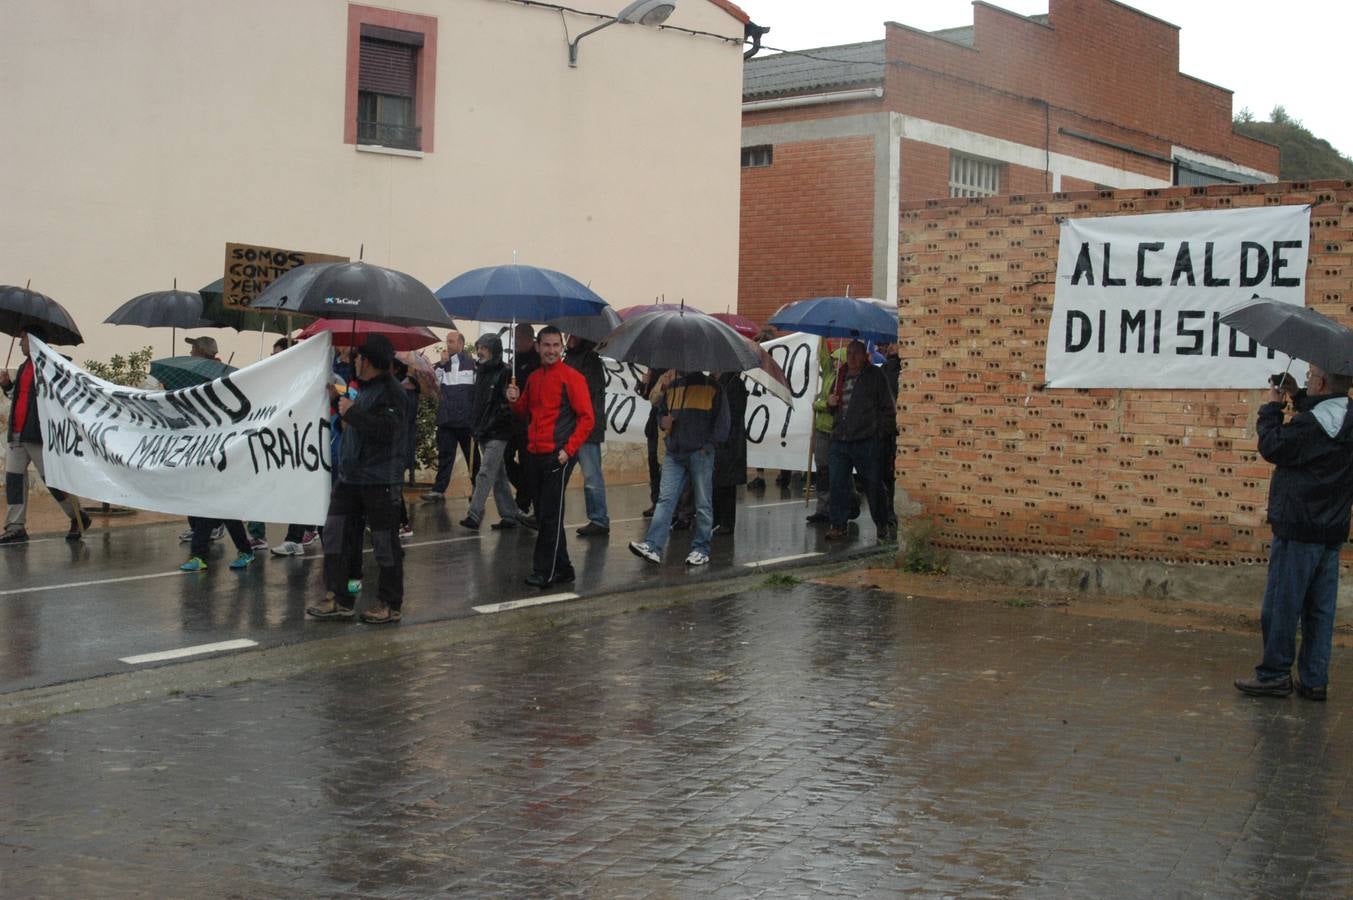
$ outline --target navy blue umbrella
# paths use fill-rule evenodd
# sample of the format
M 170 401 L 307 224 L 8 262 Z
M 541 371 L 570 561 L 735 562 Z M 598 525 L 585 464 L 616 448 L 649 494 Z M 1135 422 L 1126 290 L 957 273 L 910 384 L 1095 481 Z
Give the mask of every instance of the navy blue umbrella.
M 868 301 L 846 297 L 824 297 L 787 304 L 772 316 L 768 324 L 781 330 L 799 332 L 832 338 L 856 338 L 877 343 L 895 343 L 898 338 L 898 320 L 894 314 Z
M 463 273 L 445 284 L 435 295 L 443 307 L 452 317 L 481 321 L 505 321 L 543 323 L 564 317 L 600 315 L 608 303 L 588 287 L 570 276 L 553 270 L 532 266 L 514 264 L 479 268 Z

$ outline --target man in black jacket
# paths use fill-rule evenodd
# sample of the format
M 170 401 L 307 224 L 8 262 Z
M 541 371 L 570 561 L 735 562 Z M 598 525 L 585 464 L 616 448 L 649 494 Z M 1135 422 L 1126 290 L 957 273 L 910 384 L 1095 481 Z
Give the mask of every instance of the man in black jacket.
M 1261 615 L 1264 653 L 1253 677 L 1234 681 L 1236 689 L 1250 695 L 1283 697 L 1293 692 L 1292 665 L 1296 661 L 1298 676 L 1295 686 L 1299 696 L 1316 701 L 1325 701 L 1337 597 L 1340 549 L 1350 535 L 1350 510 L 1353 505 L 1353 420 L 1348 397 L 1353 377 L 1329 374 L 1311 365 L 1305 394 L 1294 390 L 1294 383 L 1271 388 L 1257 418 L 1258 448 L 1264 459 L 1275 465 L 1268 496 L 1268 520 L 1273 531 L 1267 580 Z M 1290 395 L 1295 414 L 1284 424 L 1285 399 Z M 1298 622 L 1303 633 L 1299 655 L 1295 651 Z
M 578 461 L 584 477 L 584 498 L 588 522 L 576 530 L 578 536 L 604 536 L 609 534 L 609 517 L 606 499 L 606 489 L 601 464 L 601 445 L 605 437 L 605 375 L 604 364 L 595 349 L 596 343 L 571 334 L 568 340 L 565 363 L 582 374 L 586 382 L 595 417 L 593 428 L 578 452 Z
M 423 500 L 442 501 L 452 476 L 458 446 L 471 478 L 479 466 L 479 451 L 477 447 L 472 450 L 472 433 L 471 422 L 475 361 L 464 349 L 464 337 L 456 330 L 448 332 L 441 361 L 434 367 L 439 389 L 436 424 L 436 438 L 438 454 L 438 465 L 433 489 L 423 494 Z
M 402 389 L 389 372 L 395 352 L 389 340 L 381 335 L 370 335 L 356 353 L 355 372 L 357 380 L 356 397 L 349 395 L 339 398 L 338 410 L 344 432 L 339 459 L 333 462 L 337 474 L 323 535 L 326 600 L 305 610 L 308 615 L 319 619 L 352 620 L 355 599 L 348 589 L 350 554 L 361 553 L 362 542 L 358 523 L 363 520 L 370 529 L 373 554 L 379 569 L 376 607 L 361 614 L 362 621 L 372 624 L 394 623 L 401 619 L 403 595 L 402 548 L 398 538 L 405 439 L 410 408 Z
M 851 469 L 858 471 L 863 482 L 871 513 L 880 542 L 892 539 L 892 531 L 883 495 L 883 485 L 878 473 L 878 442 L 895 414 L 894 401 L 883 372 L 868 362 L 868 354 L 863 342 L 856 340 L 848 345 L 846 365 L 826 403 L 834 415 L 829 456 L 830 510 L 831 526 L 825 537 L 829 540 L 845 539 L 851 503 Z
M 488 495 L 492 489 L 500 518 L 492 527 L 496 531 L 518 526 L 518 510 L 506 471 L 506 454 L 516 426 L 516 420 L 506 400 L 506 391 L 511 378 L 511 369 L 504 363 L 501 339 L 495 334 L 482 334 L 476 343 L 478 359 L 473 388 L 471 426 L 476 441 L 482 454 L 467 515 L 459 524 L 472 530 L 478 530 L 484 516 Z
M 0 545 L 24 543 L 29 539 L 26 529 L 27 495 L 27 469 L 30 461 L 45 481 L 42 450 L 43 440 L 37 400 L 37 391 L 29 343 L 29 335 L 45 341 L 47 336 L 40 326 L 30 325 L 21 334 L 20 346 L 25 359 L 12 379 L 6 370 L 0 370 L 0 388 L 11 401 L 7 432 L 7 448 L 5 470 L 5 488 L 7 507 L 4 533 L 0 537 Z M 91 522 L 88 514 L 82 511 L 77 498 L 58 489 L 47 486 L 49 491 L 70 518 L 70 528 L 66 536 L 67 541 L 78 541 Z

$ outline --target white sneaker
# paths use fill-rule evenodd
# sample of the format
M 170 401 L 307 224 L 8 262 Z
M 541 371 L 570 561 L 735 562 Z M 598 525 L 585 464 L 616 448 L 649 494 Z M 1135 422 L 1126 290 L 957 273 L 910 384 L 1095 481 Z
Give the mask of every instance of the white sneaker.
M 193 535 L 193 529 L 189 528 L 178 535 L 180 543 L 188 543 L 192 541 Z
M 661 556 L 654 547 L 646 542 L 630 542 L 628 546 L 632 553 L 653 563 L 661 564 Z
M 406 540 L 411 539 L 414 535 L 414 531 L 411 524 L 400 527 L 398 534 L 400 540 Z
M 211 540 L 215 541 L 220 540 L 226 535 L 226 527 L 222 524 L 213 528 L 210 535 Z
M 300 543 L 303 547 L 309 547 L 319 539 L 319 535 L 317 531 L 312 530 L 308 530 L 303 533 Z
M 281 556 L 297 556 L 304 555 L 305 550 L 300 544 L 294 541 L 284 541 L 270 550 L 273 554 Z
M 699 566 L 708 564 L 709 560 L 708 554 L 698 550 L 692 550 L 686 558 L 685 563 L 692 566 Z
M 255 553 L 262 553 L 260 552 L 270 549 L 266 539 L 259 537 L 250 537 L 250 543 L 251 551 Z

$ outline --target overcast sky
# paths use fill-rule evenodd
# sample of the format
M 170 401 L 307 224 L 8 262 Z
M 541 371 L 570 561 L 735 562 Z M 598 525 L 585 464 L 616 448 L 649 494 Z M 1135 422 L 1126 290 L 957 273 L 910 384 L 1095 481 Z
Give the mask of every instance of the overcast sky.
M 1353 117 L 1349 110 L 1349 74 L 1343 64 L 1351 54 L 1348 43 L 1353 17 L 1353 3 L 1343 0 L 1126 0 L 1128 5 L 1180 27 L 1180 68 L 1184 73 L 1234 91 L 1233 112 L 1247 106 L 1260 119 L 1267 119 L 1273 106 L 1281 104 L 1316 135 L 1330 141 L 1342 154 L 1353 155 Z M 754 22 L 773 28 L 764 40 L 765 45 L 788 50 L 883 39 L 883 21 L 894 21 L 925 30 L 972 25 L 972 4 L 967 0 L 737 0 Z M 1047 13 L 1048 0 L 994 0 L 994 5 L 1025 15 Z

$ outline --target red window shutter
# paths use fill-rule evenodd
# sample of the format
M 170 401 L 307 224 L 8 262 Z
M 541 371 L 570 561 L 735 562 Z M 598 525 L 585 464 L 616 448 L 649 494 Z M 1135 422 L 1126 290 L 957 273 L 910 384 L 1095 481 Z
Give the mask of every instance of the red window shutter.
M 361 37 L 358 91 L 406 97 L 415 97 L 417 47 L 406 44 Z

